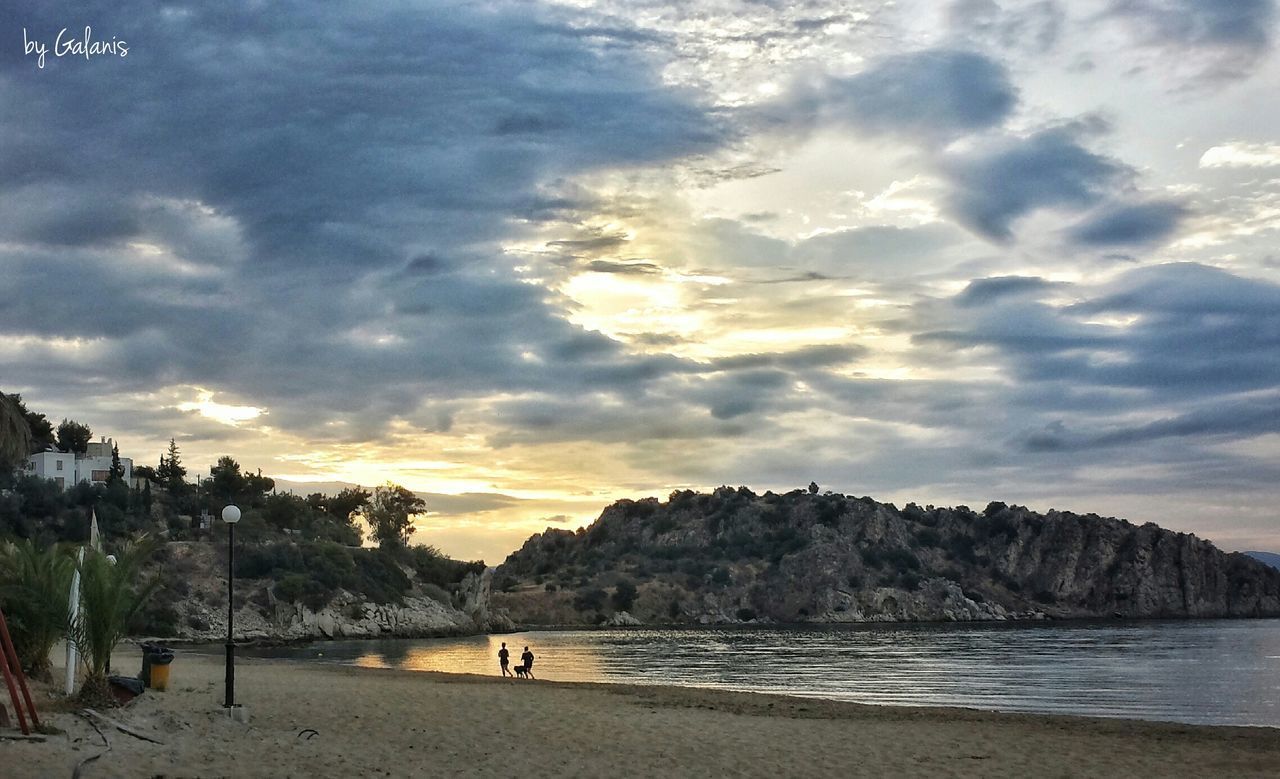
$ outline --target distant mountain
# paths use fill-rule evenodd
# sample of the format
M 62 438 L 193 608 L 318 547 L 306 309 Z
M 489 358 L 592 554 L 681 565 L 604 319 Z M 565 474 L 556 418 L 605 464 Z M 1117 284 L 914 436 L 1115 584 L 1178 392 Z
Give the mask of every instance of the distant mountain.
M 1280 569 L 1280 554 L 1270 552 L 1256 551 L 1247 551 L 1242 553 L 1265 564 L 1273 568 Z
M 1196 536 L 1110 518 L 1051 511 L 1045 514 L 992 502 L 979 514 L 967 508 L 897 507 L 867 499 L 797 490 L 783 495 L 722 487 L 710 494 L 675 492 L 668 499 L 622 500 L 608 507 L 591 526 L 575 532 L 553 528 L 532 537 L 496 570 L 493 605 L 521 624 L 647 623 L 931 621 L 1053 618 L 1280 617 L 1280 572 L 1242 553 L 1226 553 Z

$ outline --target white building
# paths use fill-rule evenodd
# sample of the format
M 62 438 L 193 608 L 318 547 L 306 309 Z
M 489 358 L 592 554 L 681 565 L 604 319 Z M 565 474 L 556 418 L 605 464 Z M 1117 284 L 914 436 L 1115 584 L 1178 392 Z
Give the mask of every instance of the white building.
M 99 442 L 90 442 L 85 453 L 65 453 L 54 451 L 39 452 L 28 457 L 25 472 L 39 477 L 53 480 L 65 490 L 81 482 L 89 482 L 95 484 L 105 484 L 110 477 L 114 444 L 111 439 L 103 437 Z M 127 483 L 132 477 L 132 458 L 121 457 L 120 462 L 124 472 L 123 477 Z

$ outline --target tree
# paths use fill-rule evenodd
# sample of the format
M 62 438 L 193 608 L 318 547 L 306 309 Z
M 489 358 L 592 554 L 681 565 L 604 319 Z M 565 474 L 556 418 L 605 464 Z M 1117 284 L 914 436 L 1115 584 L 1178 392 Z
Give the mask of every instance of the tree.
M 29 449 L 27 454 L 45 451 L 54 445 L 55 441 L 54 430 L 44 414 L 36 413 L 28 410 L 19 393 L 7 396 L 8 401 L 14 405 L 26 420 L 30 435 Z M 0 400 L 0 405 L 5 401 Z
M 366 508 L 369 504 L 371 496 L 370 492 L 360 487 L 348 488 L 341 490 L 338 494 L 326 499 L 323 504 L 323 510 L 327 513 L 345 523 L 350 524 L 354 514 Z
M 86 425 L 64 418 L 57 429 L 57 446 L 61 451 L 71 453 L 86 453 L 88 444 L 92 439 L 92 430 Z
M 240 464 L 233 458 L 224 454 L 210 470 L 210 478 L 206 479 L 203 484 L 208 493 L 210 500 L 217 504 L 235 503 L 242 508 L 264 506 L 264 494 L 274 491 L 274 480 L 262 475 L 260 471 L 255 474 L 242 473 Z
M 123 479 L 125 471 L 119 455 L 118 446 L 113 443 L 112 454 L 112 461 L 111 468 L 108 479 L 108 484 L 113 484 Z
M 167 455 L 161 456 L 159 465 L 155 472 L 156 477 L 166 488 L 172 494 L 176 495 L 184 492 L 187 486 L 185 479 L 188 471 L 182 466 L 180 452 L 175 439 L 171 438 Z
M 206 486 L 211 499 L 220 504 L 231 503 L 237 503 L 239 498 L 246 490 L 246 484 L 245 477 L 241 472 L 239 463 L 229 456 L 223 456 L 218 459 L 217 464 L 210 468 L 211 478 L 206 481 Z
M 815 494 L 819 491 L 819 487 L 816 482 L 811 481 L 808 486 L 808 490 L 809 494 Z
M 23 461 L 30 452 L 32 441 L 31 429 L 22 410 L 18 396 L 10 396 L 0 393 L 0 468 L 11 469 Z
M 425 512 L 426 505 L 424 500 L 411 491 L 401 486 L 389 482 L 384 486 L 376 487 L 372 499 L 365 512 L 366 519 L 371 527 L 374 538 L 384 547 L 392 546 L 407 547 L 410 535 L 415 531 L 411 516 Z

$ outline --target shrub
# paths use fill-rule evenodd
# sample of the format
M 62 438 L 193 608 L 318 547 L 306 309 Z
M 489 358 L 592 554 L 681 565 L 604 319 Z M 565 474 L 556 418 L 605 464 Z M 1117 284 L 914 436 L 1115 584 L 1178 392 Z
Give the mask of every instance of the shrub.
M 856 590 L 861 588 L 863 584 L 863 581 L 862 577 L 856 574 L 849 574 L 847 578 L 847 582 L 850 588 Z
M 514 577 L 509 575 L 504 575 L 495 582 L 496 587 L 503 592 L 513 592 L 518 588 L 519 584 L 518 580 Z
M 712 582 L 719 585 L 727 585 L 731 580 L 732 576 L 730 570 L 727 568 L 722 566 L 717 568 L 712 572 L 711 579 Z
M 974 547 L 974 540 L 968 536 L 963 534 L 955 534 L 948 540 L 948 549 L 952 558 L 972 564 L 976 562 L 976 557 Z
M 574 608 L 579 611 L 598 611 L 603 608 L 608 598 L 608 594 L 603 589 L 597 588 L 584 588 L 577 593 L 574 600 Z
M 903 548 L 893 548 L 884 553 L 884 559 L 891 567 L 900 571 L 911 570 L 917 570 L 920 566 L 919 560 L 914 553 L 907 549 Z
M 916 573 L 908 571 L 901 574 L 899 581 L 903 589 L 910 591 L 914 591 L 919 588 L 921 581 L 921 577 Z
M 428 583 L 421 586 L 424 595 L 447 605 L 452 603 L 452 596 L 448 591 L 437 585 Z
M 1033 597 L 1036 601 L 1047 604 L 1054 604 L 1057 600 L 1056 594 L 1048 590 L 1041 589 L 1036 591 Z
M 52 544 L 42 549 L 28 539 L 18 543 L 0 547 L 0 603 L 3 607 L 20 664 L 33 676 L 45 678 L 50 675 L 51 666 L 50 653 L 53 646 L 65 634 L 68 616 L 68 597 L 75 561 L 68 548 Z
M 411 588 L 411 583 L 391 554 L 380 549 L 357 550 L 354 556 L 356 567 L 357 579 L 355 588 L 366 595 L 372 600 L 379 603 L 399 602 L 404 594 Z
M 291 573 L 276 583 L 275 590 L 278 597 L 289 602 L 302 603 L 315 612 L 325 607 L 333 597 L 334 591 L 319 581 L 305 574 Z
M 737 609 L 736 614 L 738 620 L 745 622 L 753 620 L 756 618 L 756 612 L 750 608 L 745 607 Z
M 637 594 L 637 590 L 634 584 L 629 581 L 624 579 L 619 582 L 612 597 L 613 604 L 617 610 L 626 611 L 632 607 Z
M 936 530 L 926 527 L 918 531 L 915 535 L 917 543 L 925 547 L 937 547 L 941 546 L 941 539 L 939 534 Z
M 470 573 L 481 573 L 484 569 L 484 564 L 478 561 L 464 562 L 446 557 L 433 548 L 426 546 L 414 546 L 407 549 L 408 563 L 420 580 L 441 586 L 445 586 L 459 582 Z

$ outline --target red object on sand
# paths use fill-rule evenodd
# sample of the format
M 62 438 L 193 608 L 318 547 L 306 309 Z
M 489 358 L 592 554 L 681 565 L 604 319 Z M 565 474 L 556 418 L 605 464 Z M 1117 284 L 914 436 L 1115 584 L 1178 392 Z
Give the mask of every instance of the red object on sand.
M 19 698 L 19 689 L 33 724 L 38 727 L 40 723 L 20 664 L 10 636 L 2 610 L 0 610 L 0 665 L 23 735 L 30 735 L 30 729 Z

